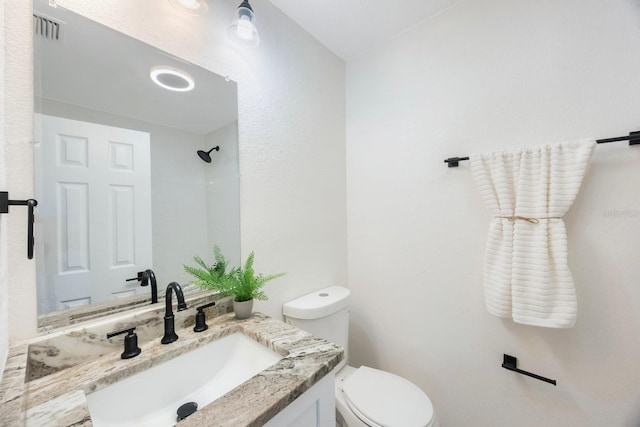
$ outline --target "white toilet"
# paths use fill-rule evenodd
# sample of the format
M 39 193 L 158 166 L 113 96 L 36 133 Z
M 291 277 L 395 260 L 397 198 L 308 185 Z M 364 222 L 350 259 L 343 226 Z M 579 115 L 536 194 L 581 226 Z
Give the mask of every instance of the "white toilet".
M 347 365 L 348 353 L 349 301 L 350 291 L 343 287 L 333 286 L 309 294 L 284 304 L 283 312 L 286 322 L 319 337 L 330 341 L 343 347 L 345 352 L 345 359 L 335 368 L 336 419 L 338 427 L 440 427 L 431 402 L 427 395 L 414 384 L 403 378 L 393 374 L 364 366 L 356 368 Z

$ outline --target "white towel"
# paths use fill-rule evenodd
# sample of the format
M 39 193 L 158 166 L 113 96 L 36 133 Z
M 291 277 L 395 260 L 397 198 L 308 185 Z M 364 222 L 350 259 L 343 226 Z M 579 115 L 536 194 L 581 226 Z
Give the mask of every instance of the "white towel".
M 577 311 L 577 300 L 572 276 L 567 264 L 567 239 L 565 225 L 562 217 L 570 207 L 578 192 L 595 144 L 591 140 L 571 143 L 563 143 L 511 151 L 470 156 L 470 166 L 473 177 L 489 210 L 494 217 L 491 221 L 485 255 L 483 276 L 486 306 L 490 313 L 502 317 L 511 317 L 518 323 L 545 327 L 562 328 L 575 326 Z

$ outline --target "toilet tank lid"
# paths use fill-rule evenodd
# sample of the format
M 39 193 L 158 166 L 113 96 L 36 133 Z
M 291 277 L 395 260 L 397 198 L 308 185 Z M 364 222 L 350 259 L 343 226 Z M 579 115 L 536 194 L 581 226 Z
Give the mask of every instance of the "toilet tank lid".
M 322 318 L 348 307 L 350 293 L 349 289 L 339 286 L 332 286 L 311 293 L 284 304 L 283 309 L 284 316 L 296 319 L 317 319 Z

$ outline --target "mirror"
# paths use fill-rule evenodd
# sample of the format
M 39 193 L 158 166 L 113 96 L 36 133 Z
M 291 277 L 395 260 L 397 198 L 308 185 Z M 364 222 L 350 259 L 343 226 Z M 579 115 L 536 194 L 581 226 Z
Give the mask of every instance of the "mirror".
M 140 270 L 153 269 L 161 295 L 169 282 L 176 281 L 183 285 L 192 279 L 183 270 L 183 264 L 192 264 L 196 254 L 210 261 L 214 244 L 219 245 L 227 257 L 237 266 L 240 256 L 239 196 L 236 83 L 60 7 L 52 8 L 43 0 L 34 2 L 34 78 L 35 98 L 34 137 L 35 153 L 36 243 L 35 250 L 39 316 L 71 308 L 87 310 L 95 306 L 130 306 L 134 300 L 149 303 L 150 287 L 141 287 L 135 278 Z M 166 90 L 151 80 L 149 72 L 158 65 L 185 72 L 194 79 L 195 87 L 189 91 Z M 175 73 L 158 77 L 161 83 L 179 86 L 185 84 Z M 206 162 L 197 154 L 210 151 L 211 163 Z

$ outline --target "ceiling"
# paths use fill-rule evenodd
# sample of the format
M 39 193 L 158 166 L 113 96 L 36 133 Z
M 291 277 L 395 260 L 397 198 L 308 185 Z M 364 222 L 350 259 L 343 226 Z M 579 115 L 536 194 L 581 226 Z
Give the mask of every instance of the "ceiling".
M 36 41 L 36 54 L 43 62 L 35 69 L 36 95 L 46 98 L 151 122 L 163 124 L 196 133 L 204 134 L 233 121 L 237 115 L 235 84 L 201 69 L 156 51 L 148 51 L 146 45 L 62 9 L 46 7 L 45 0 L 40 0 L 48 16 L 64 22 L 64 44 Z M 276 6 L 338 56 L 347 61 L 380 45 L 394 36 L 463 0 L 307 0 L 269 0 Z M 160 89 L 148 80 L 148 69 L 160 63 L 184 69 L 196 77 L 198 91 L 178 94 Z M 123 58 L 137 58 L 137 61 L 122 61 Z M 227 98 L 228 102 L 212 102 Z M 214 98 L 205 94 L 218 93 Z
M 304 0 L 269 0 L 277 7 L 338 56 L 347 61 L 378 46 L 396 35 L 447 8 L 464 0 Z M 255 11 L 259 20 L 259 10 Z

